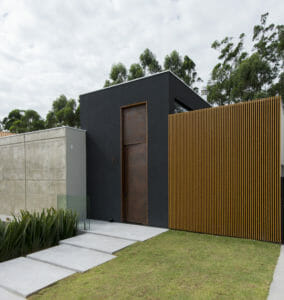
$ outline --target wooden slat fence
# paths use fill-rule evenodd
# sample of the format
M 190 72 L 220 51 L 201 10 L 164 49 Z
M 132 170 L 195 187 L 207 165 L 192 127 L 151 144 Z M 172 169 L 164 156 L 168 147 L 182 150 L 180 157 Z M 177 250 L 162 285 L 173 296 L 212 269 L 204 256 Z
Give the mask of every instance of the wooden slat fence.
M 212 234 L 238 237 L 275 242 L 281 242 L 281 206 L 280 201 L 281 195 L 280 176 L 280 127 L 281 101 L 280 96 L 243 103 L 177 114 L 169 115 L 169 228 Z

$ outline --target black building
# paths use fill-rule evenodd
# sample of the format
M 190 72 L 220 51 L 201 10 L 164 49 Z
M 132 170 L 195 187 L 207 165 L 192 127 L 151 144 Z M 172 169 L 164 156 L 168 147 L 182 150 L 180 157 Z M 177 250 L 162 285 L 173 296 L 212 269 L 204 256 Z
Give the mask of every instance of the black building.
M 151 225 L 155 226 L 168 227 L 168 114 L 189 110 L 195 110 L 209 107 L 211 106 L 172 73 L 167 71 L 150 76 L 138 79 L 89 93 L 80 96 L 81 114 L 81 128 L 87 130 L 87 184 L 88 206 L 88 217 L 93 219 L 110 220 Z

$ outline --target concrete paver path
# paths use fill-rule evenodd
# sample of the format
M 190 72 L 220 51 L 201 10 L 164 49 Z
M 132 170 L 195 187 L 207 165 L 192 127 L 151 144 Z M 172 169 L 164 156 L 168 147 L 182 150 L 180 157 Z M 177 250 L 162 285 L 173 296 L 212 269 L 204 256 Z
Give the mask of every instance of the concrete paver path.
M 268 298 L 268 300 L 283 300 L 284 298 L 284 246 L 281 246 L 280 253 L 276 267 L 274 273 L 273 280 L 271 284 L 269 293 Z
M 25 297 L 19 296 L 14 292 L 10 292 L 6 289 L 0 287 L 0 299 L 3 300 L 22 300 L 26 298 L 23 298 Z
M 86 232 L 90 232 L 109 236 L 138 241 L 144 241 L 168 230 L 168 229 L 161 228 L 148 226 L 136 225 L 123 223 L 111 222 L 95 220 L 90 220 L 90 229 Z
M 79 247 L 83 247 L 89 249 L 96 250 L 112 254 L 113 253 L 118 251 L 136 242 L 137 241 L 132 241 L 119 238 L 102 235 L 95 234 L 91 233 L 85 233 L 71 238 L 60 241 L 60 244 L 67 244 Z
M 60 242 L 60 245 L 36 252 L 25 257 L 21 257 L 0 263 L 0 300 L 14 300 L 21 299 L 40 290 L 41 289 L 77 272 L 83 272 L 98 265 L 117 257 L 111 254 L 128 246 L 138 241 L 143 241 L 168 230 L 166 229 L 144 226 L 121 223 L 113 223 L 101 221 L 90 220 L 91 225 L 88 232 Z
M 4 262 L 0 263 L 0 286 L 3 288 L 7 288 L 8 291 L 13 291 L 17 294 L 25 297 L 41 289 L 54 283 L 59 280 L 71 275 L 76 272 L 45 263 L 22 257 L 21 257 Z
M 40 251 L 34 253 L 27 256 L 29 258 L 48 263 L 52 264 L 78 272 L 84 272 L 90 269 L 108 261 L 116 257 L 115 256 L 105 253 L 87 249 L 79 247 L 75 247 L 71 245 L 62 244 L 58 246 L 53 247 Z

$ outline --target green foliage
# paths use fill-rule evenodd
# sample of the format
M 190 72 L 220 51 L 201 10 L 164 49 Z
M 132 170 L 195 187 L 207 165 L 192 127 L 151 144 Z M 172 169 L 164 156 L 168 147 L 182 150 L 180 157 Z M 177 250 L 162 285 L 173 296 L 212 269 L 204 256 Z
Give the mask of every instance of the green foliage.
M 254 53 L 249 57 L 241 62 L 239 66 L 232 73 L 231 79 L 232 83 L 231 96 L 232 101 L 236 102 L 245 101 L 252 99 L 268 97 L 269 93 L 264 88 L 265 85 L 271 85 L 273 78 L 271 73 L 271 69 L 269 63 L 261 59 L 260 55 L 258 53 Z
M 0 262 L 40 250 L 49 247 L 53 246 L 58 244 L 60 240 L 74 236 L 77 231 L 77 215 L 71 211 L 59 210 L 51 209 L 44 210 L 40 213 L 31 213 L 27 211 L 21 211 L 20 216 L 18 217 L 14 216 L 12 221 L 8 223 L 5 223 L 0 220 Z
M 65 95 L 61 95 L 53 102 L 52 106 L 52 110 L 48 112 L 48 113 L 46 117 L 46 127 L 49 128 L 64 126 L 79 127 L 80 125 L 80 112 L 79 114 L 80 109 L 78 105 L 78 108 L 76 102 L 73 98 L 68 100 Z
M 7 117 L 3 119 L 2 123 L 5 130 L 9 130 L 10 132 L 19 133 L 34 131 L 38 130 L 43 129 L 45 128 L 45 124 L 44 121 L 36 111 L 32 110 L 22 110 L 16 109 L 11 111 Z
M 144 70 L 144 73 L 149 74 L 153 74 L 162 71 L 162 69 L 154 54 L 147 48 L 146 48 L 142 54 L 140 56 L 140 62 Z
M 23 115 L 23 110 L 15 109 L 16 110 L 12 110 L 8 115 L 8 117 L 5 117 L 2 122 L 4 129 L 9 130 L 13 123 L 21 119 Z
M 194 83 L 202 81 L 201 78 L 197 77 L 197 73 L 195 69 L 196 65 L 195 64 L 186 54 L 183 59 L 175 49 L 171 54 L 166 56 L 165 58 L 164 65 L 164 69 L 166 70 L 170 70 L 180 78 L 187 84 L 192 87 L 193 87 Z M 198 92 L 198 88 L 194 87 L 193 89 L 197 92 Z
M 169 55 L 168 55 L 165 57 L 164 66 L 165 69 L 170 70 L 178 76 L 181 77 L 183 74 L 183 62 L 181 57 L 177 51 L 175 50 Z
M 75 99 L 67 99 L 65 95 L 61 95 L 53 102 L 52 106 L 52 110 L 49 111 L 46 117 L 46 120 L 43 120 L 37 112 L 33 110 L 23 110 L 15 109 L 10 112 L 0 123 L 0 130 L 9 130 L 10 132 L 19 133 L 29 132 L 43 129 L 63 126 L 80 127 L 80 104 L 77 106 Z
M 136 63 L 134 65 L 133 63 L 130 67 L 128 76 L 128 80 L 132 80 L 137 78 L 144 77 L 145 75 L 145 73 L 143 69 L 140 64 Z
M 111 69 L 110 75 L 110 79 L 106 80 L 104 86 L 105 87 L 111 86 L 120 83 L 142 77 L 146 75 L 152 74 L 166 70 L 170 70 L 196 91 L 198 92 L 198 88 L 193 86 L 195 83 L 201 81 L 201 80 L 197 75 L 195 68 L 195 64 L 187 55 L 182 58 L 176 50 L 172 51 L 173 52 L 165 57 L 164 66 L 163 70 L 161 66 L 157 60 L 155 55 L 148 48 L 143 51 L 139 58 L 141 63 L 135 63 L 131 65 L 128 72 L 126 68 L 122 63 L 114 64 Z
M 283 100 L 284 98 L 284 72 L 282 72 L 279 77 L 279 80 L 269 88 L 268 93 L 271 95 L 281 95 Z
M 104 87 L 106 87 L 126 81 L 127 77 L 127 72 L 126 67 L 121 63 L 117 63 L 119 64 L 114 64 L 111 69 L 110 76 L 111 81 L 106 79 Z
M 221 61 L 212 69 L 211 78 L 207 85 L 207 99 L 210 103 L 221 105 L 245 101 L 257 98 L 278 95 L 284 96 L 283 89 L 283 84 L 284 50 L 284 25 L 275 26 L 274 24 L 266 25 L 268 13 L 261 16 L 260 24 L 254 26 L 252 39 L 253 45 L 252 53 L 243 52 L 245 35 L 242 33 L 239 37 L 238 43 L 235 46 L 232 38 L 227 37 L 220 42 L 216 40 L 211 47 L 220 53 L 218 59 Z
M 266 300 L 280 250 L 280 245 L 271 243 L 234 238 L 194 233 L 183 231 L 171 230 L 141 243 L 136 243 L 116 253 L 117 258 L 77 276 L 71 276 L 31 296 L 29 300 L 42 299 L 62 300 L 77 299 L 102 299 L 106 300 L 145 299 L 186 299 L 191 300 L 196 299 L 209 300 L 216 299 L 221 300 L 228 299 L 232 300 L 247 299 Z

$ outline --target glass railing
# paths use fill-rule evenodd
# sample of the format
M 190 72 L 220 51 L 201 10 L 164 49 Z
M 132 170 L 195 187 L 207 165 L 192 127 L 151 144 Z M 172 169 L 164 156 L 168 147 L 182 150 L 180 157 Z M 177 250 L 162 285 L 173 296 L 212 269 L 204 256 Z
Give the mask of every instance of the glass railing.
M 66 195 L 57 195 L 57 208 L 60 209 L 66 209 L 71 210 L 77 213 L 78 221 L 78 229 L 81 230 L 89 230 L 90 228 L 90 220 L 87 219 L 87 197 L 74 196 Z

